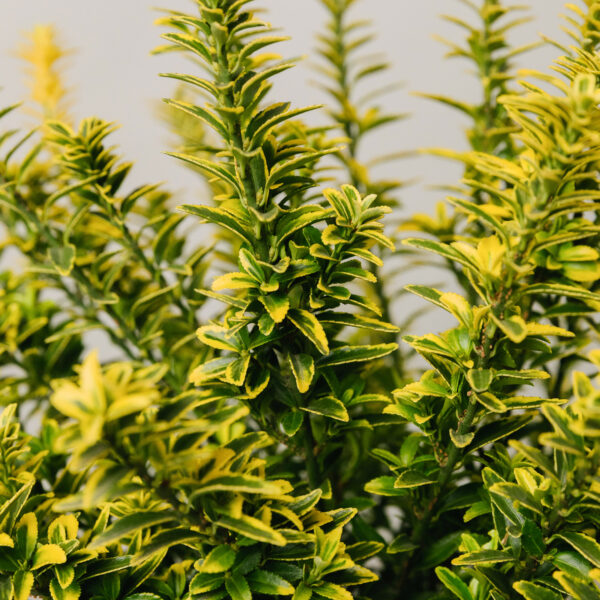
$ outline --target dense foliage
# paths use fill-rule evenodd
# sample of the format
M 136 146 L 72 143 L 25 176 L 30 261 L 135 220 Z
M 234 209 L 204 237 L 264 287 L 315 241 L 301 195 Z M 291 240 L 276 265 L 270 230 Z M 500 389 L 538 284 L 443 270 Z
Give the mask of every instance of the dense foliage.
M 109 142 L 114 125 L 97 117 L 71 123 L 59 64 L 64 55 L 50 27 L 36 27 L 24 49 L 41 127 L 25 133 L 5 127 L 0 134 L 0 206 L 3 264 L 16 255 L 25 265 L 0 274 L 0 600 L 216 600 L 290 596 L 295 600 L 350 600 L 354 597 L 483 600 L 600 600 L 600 391 L 594 379 L 600 371 L 597 343 L 600 269 L 600 2 L 586 0 L 567 8 L 572 46 L 561 48 L 552 74 L 528 72 L 524 81 L 515 82 L 513 60 L 531 47 L 510 48 L 506 34 L 523 20 L 499 0 L 464 1 L 473 11 L 472 22 L 446 17 L 466 31 L 465 45 L 447 41 L 451 55 L 471 60 L 481 85 L 481 99 L 470 102 L 432 93 L 423 95 L 468 115 L 470 151 L 433 150 L 464 165 L 464 181 L 448 185 L 452 195 L 432 216 L 418 213 L 391 227 L 401 179 L 378 179 L 376 165 L 397 155 L 368 160 L 362 141 L 402 117 L 382 110 L 380 96 L 391 88 L 386 63 L 364 53 L 375 35 L 351 14 L 358 0 L 321 0 L 329 19 L 318 36 L 319 82 L 331 100 L 320 126 L 312 124 L 312 110 L 272 99 L 272 79 L 293 66 L 270 49 L 281 40 L 249 0 L 195 0 L 195 13 L 165 12 L 158 25 L 168 28 L 158 52 L 181 52 L 192 59 L 195 74 L 166 73 L 178 86 L 163 113 L 178 141 L 173 155 L 204 179 L 207 198 L 181 207 L 169 193 L 153 183 L 132 189 L 126 180 L 131 167 Z M 456 320 L 451 330 L 411 336 L 410 302 L 394 282 L 399 272 L 429 261 L 448 275 L 446 289 L 410 284 L 406 290 Z M 11 105 L 0 113 L 6 119 L 20 107 Z M 413 192 L 403 202 L 410 212 Z

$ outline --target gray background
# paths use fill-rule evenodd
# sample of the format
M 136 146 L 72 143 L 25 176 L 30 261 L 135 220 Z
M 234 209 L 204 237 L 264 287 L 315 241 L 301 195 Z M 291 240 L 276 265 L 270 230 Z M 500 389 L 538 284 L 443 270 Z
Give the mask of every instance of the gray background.
M 169 135 L 156 116 L 158 100 L 171 94 L 173 83 L 157 76 L 160 71 L 190 71 L 192 66 L 173 54 L 157 57 L 149 56 L 150 50 L 159 43 L 159 29 L 152 24 L 158 13 L 151 8 L 157 4 L 173 9 L 194 10 L 191 1 L 180 0 L 1 0 L 4 16 L 0 26 L 0 107 L 21 99 L 26 93 L 21 61 L 14 55 L 23 33 L 38 23 L 56 23 L 66 47 L 75 49 L 65 72 L 71 90 L 72 114 L 76 119 L 93 115 L 121 123 L 122 127 L 113 137 L 127 159 L 137 162 L 129 184 L 163 181 L 186 202 L 205 202 L 203 189 L 196 176 L 162 153 L 169 147 Z M 441 93 L 471 101 L 479 98 L 477 82 L 466 72 L 468 65 L 460 60 L 443 61 L 445 47 L 431 38 L 434 33 L 458 41 L 464 36 L 460 29 L 441 20 L 438 14 L 446 12 L 465 17 L 470 12 L 457 0 L 361 0 L 355 10 L 357 18 L 371 18 L 378 35 L 370 51 L 384 52 L 392 64 L 391 80 L 404 82 L 404 88 L 386 98 L 388 110 L 412 113 L 410 118 L 374 135 L 366 149 L 365 155 L 434 146 L 465 147 L 463 131 L 466 122 L 454 111 L 411 95 L 414 90 Z M 421 156 L 388 164 L 381 174 L 403 179 L 416 178 L 418 182 L 401 193 L 405 213 L 430 210 L 444 195 L 431 189 L 432 185 L 457 182 L 462 168 L 440 159 Z M 325 15 L 317 0 L 260 0 L 256 3 L 268 9 L 268 20 L 292 37 L 292 41 L 280 45 L 279 51 L 287 57 L 312 54 L 315 33 L 322 30 Z M 531 0 L 533 22 L 519 28 L 511 40 L 518 44 L 535 40 L 541 33 L 564 40 L 561 30 L 562 0 Z M 280 100 L 288 99 L 299 105 L 318 103 L 325 99 L 309 81 L 315 78 L 307 59 L 301 65 L 280 77 L 274 93 Z M 558 51 L 547 46 L 524 56 L 527 67 L 546 69 Z

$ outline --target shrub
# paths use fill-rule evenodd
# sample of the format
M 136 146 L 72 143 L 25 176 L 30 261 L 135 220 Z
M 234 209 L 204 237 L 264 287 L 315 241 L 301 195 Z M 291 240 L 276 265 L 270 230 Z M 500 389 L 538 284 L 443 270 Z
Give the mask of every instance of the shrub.
M 163 112 L 180 143 L 173 155 L 205 178 L 208 201 L 179 207 L 161 186 L 127 187 L 128 164 L 109 143 L 113 124 L 94 117 L 73 126 L 65 108 L 59 61 L 63 54 L 50 28 L 37 27 L 23 53 L 33 67 L 33 96 L 41 111 L 42 127 L 21 137 L 7 129 L 0 138 L 0 212 L 7 234 L 2 247 L 21 254 L 28 268 L 0 276 L 0 399 L 0 599 L 107 600 L 247 600 L 269 596 L 292 596 L 294 600 L 345 600 L 355 597 L 559 600 L 600 598 L 600 486 L 600 394 L 593 382 L 600 366 L 597 343 L 600 267 L 598 232 L 600 132 L 600 3 L 585 0 L 569 19 L 573 44 L 554 65 L 555 75 L 531 73 L 517 86 L 511 60 L 529 48 L 511 49 L 505 38 L 514 10 L 494 0 L 471 3 L 476 23 L 449 18 L 468 31 L 466 47 L 451 43 L 451 54 L 473 60 L 483 91 L 480 105 L 433 94 L 427 95 L 470 116 L 469 152 L 434 151 L 463 162 L 466 176 L 434 217 L 416 213 L 400 226 L 421 232 L 397 251 L 398 235 L 383 226 L 402 182 L 377 180 L 361 152 L 362 139 L 401 117 L 383 112 L 372 79 L 387 79 L 386 63 L 355 58 L 371 36 L 351 15 L 354 0 L 322 0 L 330 19 L 319 41 L 321 80 L 332 101 L 327 126 L 312 126 L 311 110 L 271 100 L 271 80 L 292 66 L 269 49 L 281 39 L 253 11 L 250 0 L 196 0 L 195 14 L 169 12 L 158 22 L 169 29 L 158 52 L 181 51 L 202 68 L 196 75 L 166 74 L 180 84 Z M 413 336 L 409 318 L 395 318 L 396 273 L 429 260 L 456 278 L 446 290 L 411 284 L 406 290 L 451 315 L 457 324 L 443 333 Z M 212 223 L 214 244 L 197 245 L 195 231 Z M 101 352 L 94 349 L 90 331 L 105 337 Z

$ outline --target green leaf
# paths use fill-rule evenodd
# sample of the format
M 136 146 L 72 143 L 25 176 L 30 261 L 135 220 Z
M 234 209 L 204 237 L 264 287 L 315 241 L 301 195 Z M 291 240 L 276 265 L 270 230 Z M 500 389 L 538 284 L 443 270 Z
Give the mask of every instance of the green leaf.
M 65 276 L 69 276 L 74 265 L 76 252 L 75 247 L 71 244 L 68 245 L 51 247 L 49 251 L 50 260 L 60 275 Z
M 515 560 L 513 556 L 507 552 L 495 550 L 480 550 L 464 554 L 452 560 L 452 564 L 459 566 L 467 566 L 483 564 L 493 564 L 507 562 L 511 562 Z
M 284 240 L 295 232 L 308 226 L 318 221 L 324 220 L 331 212 L 319 207 L 310 205 L 291 210 L 278 220 L 276 231 L 277 245 L 279 246 Z
M 532 556 L 539 558 L 543 556 L 546 550 L 546 545 L 544 541 L 542 530 L 532 520 L 527 519 L 523 525 L 522 532 L 521 542 L 525 551 Z
M 401 330 L 394 325 L 380 320 L 356 314 L 343 313 L 339 313 L 331 311 L 327 311 L 319 314 L 319 321 L 323 323 L 340 325 L 357 328 L 367 329 L 373 331 L 379 331 L 389 333 L 397 333 Z
M 236 386 L 241 386 L 244 384 L 250 363 L 251 357 L 250 353 L 245 353 L 227 365 L 224 378 L 226 382 Z
M 230 569 L 234 564 L 236 556 L 236 552 L 228 545 L 220 545 L 211 550 L 202 563 L 199 568 L 198 571 L 202 573 L 221 573 Z
M 177 283 L 153 291 L 140 297 L 136 300 L 132 306 L 131 311 L 131 315 L 137 316 L 141 312 L 140 308 L 149 303 L 161 297 L 169 294 L 180 285 Z
M 528 424 L 532 419 L 534 415 L 528 414 L 516 415 L 512 417 L 503 418 L 502 420 L 489 423 L 483 426 L 478 430 L 472 443 L 468 448 L 468 452 L 472 452 L 486 445 L 511 435 Z
M 478 221 L 486 223 L 493 231 L 499 234 L 505 244 L 508 245 L 508 235 L 506 230 L 502 223 L 493 216 L 484 210 L 477 204 L 475 202 L 453 197 L 449 197 L 448 201 L 456 206 L 466 214 L 475 217 Z
M 15 600 L 28 600 L 33 586 L 34 580 L 33 572 L 20 570 L 13 575 L 13 580 Z
M 491 493 L 503 496 L 512 502 L 529 509 L 540 514 L 543 514 L 543 510 L 541 504 L 526 490 L 517 484 L 508 482 L 500 482 L 493 485 L 489 490 Z
M 538 284 L 534 284 L 524 287 L 523 294 L 532 295 L 539 295 L 546 294 L 562 296 L 579 299 L 585 301 L 600 302 L 600 294 L 595 293 L 584 288 L 570 285 L 543 283 Z
M 489 392 L 475 394 L 476 400 L 487 409 L 492 412 L 497 413 L 502 413 L 507 412 L 508 409 L 505 404 L 501 401 L 493 394 Z
M 398 489 L 413 488 L 435 483 L 438 479 L 427 476 L 415 470 L 408 470 L 401 473 L 394 483 L 394 487 Z
M 347 422 L 349 421 L 349 416 L 343 403 L 339 400 L 332 396 L 324 396 L 311 401 L 309 405 L 305 407 L 301 407 L 302 410 L 320 415 L 340 421 Z
M 286 580 L 275 574 L 261 569 L 255 569 L 247 578 L 247 580 L 251 590 L 260 594 L 275 595 L 292 595 L 294 592 L 294 587 L 288 582 Z
M 38 524 L 36 516 L 34 513 L 26 513 L 21 518 L 17 526 L 16 535 L 16 545 L 18 550 L 27 561 L 32 555 L 36 547 L 38 536 Z
M 140 512 L 128 515 L 119 519 L 113 523 L 105 530 L 88 544 L 88 548 L 93 549 L 102 548 L 114 543 L 131 534 L 152 526 L 171 521 L 175 518 L 166 511 L 157 512 L 148 511 L 150 512 Z
M 525 520 L 521 513 L 515 509 L 512 503 L 505 496 L 497 494 L 491 491 L 492 487 L 500 483 L 504 483 L 504 480 L 494 471 L 490 467 L 485 467 L 482 472 L 483 481 L 490 494 L 490 498 L 494 504 L 509 521 L 515 525 L 522 527 Z
M 199 533 L 183 527 L 161 531 L 154 535 L 142 548 L 140 552 L 136 554 L 132 562 L 133 566 L 142 564 L 156 553 L 162 552 L 173 546 L 192 542 L 196 542 L 204 536 Z
M 448 534 L 438 539 L 432 540 L 423 548 L 423 552 L 420 561 L 420 567 L 423 569 L 430 569 L 445 562 L 456 553 L 461 543 L 463 532 L 459 530 Z
M 410 541 L 410 539 L 407 534 L 403 533 L 395 538 L 387 548 L 387 553 L 391 554 L 395 554 L 400 553 L 409 552 L 418 548 L 418 546 Z
M 299 392 L 303 394 L 309 390 L 315 374 L 315 366 L 313 358 L 309 355 L 305 354 L 291 354 L 287 357 L 296 382 L 297 387 Z
M 190 584 L 190 592 L 193 594 L 207 594 L 212 591 L 219 589 L 223 584 L 225 578 L 223 574 L 198 573 L 198 574 L 194 576 Z
M 245 273 L 234 272 L 230 273 L 227 273 L 214 279 L 211 286 L 213 291 L 216 291 L 228 289 L 236 290 L 241 289 L 252 289 L 257 287 L 257 282 L 251 277 Z
M 222 137 L 226 138 L 228 134 L 226 125 L 215 113 L 205 108 L 176 100 L 166 99 L 166 104 L 170 105 L 198 119 L 207 124 L 215 130 Z M 211 167 L 218 165 L 218 163 L 200 159 L 192 155 L 173 153 L 167 153 L 168 155 L 193 164 L 212 173 Z
M 472 268 L 473 266 L 471 262 L 459 252 L 449 245 L 429 240 L 413 238 L 403 240 L 404 244 L 435 253 L 450 261 L 459 263 L 467 267 Z
M 525 581 L 521 581 L 514 583 L 513 587 L 518 592 L 527 600 L 561 600 L 562 596 L 556 592 L 544 586 L 541 586 L 531 582 Z
M 449 569 L 445 567 L 437 567 L 435 571 L 438 577 L 445 587 L 462 600 L 474 600 L 469 589 L 465 583 L 454 573 Z
M 467 380 L 473 391 L 478 392 L 484 392 L 488 390 L 493 380 L 493 371 L 490 369 L 483 369 L 469 369 L 466 376 Z
M 553 537 L 564 540 L 569 544 L 596 567 L 600 569 L 600 545 L 592 538 L 584 534 L 573 532 L 567 532 L 565 533 L 557 534 Z
M 579 579 L 587 579 L 590 571 L 593 567 L 588 561 L 581 557 L 579 553 L 572 551 L 563 551 L 556 554 L 553 559 L 553 563 L 560 569 L 570 575 Z
M 264 306 L 275 323 L 281 323 L 286 317 L 290 306 L 290 302 L 288 297 L 284 295 L 273 294 L 263 296 L 259 296 L 259 300 Z
M 74 579 L 75 573 L 74 567 L 68 564 L 62 564 L 54 567 L 54 571 L 57 579 L 59 581 L 60 587 L 64 589 L 70 586 Z
M 236 474 L 218 474 L 208 479 L 203 479 L 190 494 L 190 500 L 202 494 L 224 491 L 243 493 L 255 493 L 269 496 L 273 495 L 276 496 L 282 494 L 281 483 L 267 481 L 257 476 L 246 474 L 238 473 Z
M 305 310 L 297 309 L 289 310 L 288 318 L 296 327 L 296 328 L 312 342 L 320 353 L 325 355 L 329 353 L 329 347 L 327 337 L 323 328 L 315 315 Z
M 200 327 L 196 332 L 200 341 L 210 347 L 219 350 L 225 350 L 238 353 L 241 349 L 238 340 L 231 333 L 228 329 L 219 325 L 205 325 L 204 327 Z
M 225 578 L 225 586 L 229 595 L 232 600 L 252 600 L 252 595 L 248 583 L 244 577 L 244 576 L 235 572 Z
M 39 545 L 33 556 L 32 563 L 32 569 L 36 570 L 49 565 L 63 564 L 67 561 L 67 557 L 63 549 L 59 546 L 55 544 L 42 544 L 44 545 Z
M 132 563 L 132 557 L 128 555 L 111 558 L 99 559 L 94 560 L 87 568 L 86 577 L 91 578 L 101 576 L 128 568 Z
M 284 432 L 290 437 L 294 436 L 297 433 L 301 426 L 304 418 L 303 414 L 299 411 L 288 411 L 284 416 L 281 421 Z
M 261 520 L 245 515 L 236 518 L 225 514 L 220 516 L 216 524 L 217 525 L 241 534 L 251 539 L 279 546 L 284 546 L 286 542 L 285 538 L 279 533 L 267 525 Z
M 600 600 L 600 594 L 596 585 L 592 583 L 591 585 L 578 578 L 559 572 L 554 572 L 554 576 L 568 595 L 569 598 L 573 598 L 577 600 Z
M 521 317 L 515 315 L 507 319 L 501 319 L 497 317 L 491 312 L 490 314 L 495 323 L 510 340 L 516 343 L 521 343 L 527 336 L 527 325 Z
M 254 239 L 253 233 L 246 219 L 242 215 L 233 213 L 221 208 L 202 206 L 185 205 L 178 208 L 184 212 L 199 217 L 204 220 L 223 227 L 243 240 L 252 246 Z
M 366 492 L 378 495 L 387 496 L 406 496 L 406 489 L 400 489 L 395 487 L 396 476 L 382 476 L 371 480 L 366 484 L 364 488 Z
M 322 582 L 314 587 L 314 592 L 320 596 L 328 599 L 329 600 L 353 600 L 352 594 L 347 590 L 341 586 L 333 583 L 326 582 Z
M 384 357 L 395 351 L 398 346 L 394 343 L 359 346 L 344 346 L 334 349 L 326 356 L 318 360 L 318 366 L 328 367 L 357 362 L 362 362 L 374 360 Z
M 449 433 L 452 441 L 454 445 L 458 448 L 465 448 L 471 443 L 475 436 L 475 432 L 459 433 L 453 429 L 450 429 Z
M 78 600 L 81 594 L 81 589 L 80 584 L 74 581 L 66 588 L 62 588 L 57 580 L 53 579 L 50 583 L 50 590 L 53 600 Z

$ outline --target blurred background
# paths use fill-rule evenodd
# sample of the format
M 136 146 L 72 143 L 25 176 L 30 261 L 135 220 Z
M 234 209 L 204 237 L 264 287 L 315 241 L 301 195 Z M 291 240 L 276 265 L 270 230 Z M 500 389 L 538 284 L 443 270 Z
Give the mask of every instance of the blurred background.
M 175 54 L 151 56 L 150 51 L 160 43 L 160 30 L 153 22 L 161 13 L 154 7 L 156 1 L 167 9 L 194 10 L 190 0 L 105 0 L 98 2 L 67 0 L 29 0 L 21 2 L 5 2 L 5 18 L 0 21 L 0 107 L 27 97 L 23 64 L 16 54 L 25 33 L 38 24 L 56 24 L 62 44 L 73 52 L 65 61 L 65 79 L 70 88 L 70 113 L 75 120 L 92 115 L 120 123 L 122 127 L 113 137 L 126 158 L 136 162 L 129 184 L 165 181 L 182 202 L 205 203 L 205 193 L 198 176 L 164 154 L 173 141 L 168 129 L 157 117 L 161 98 L 171 95 L 175 83 L 157 75 L 164 71 L 194 72 L 195 67 Z M 460 0 L 362 0 L 357 3 L 354 17 L 371 19 L 377 35 L 370 48 L 372 52 L 386 55 L 391 65 L 389 78 L 404 85 L 384 99 L 387 110 L 409 114 L 408 118 L 390 127 L 378 129 L 365 144 L 365 155 L 443 146 L 459 150 L 466 147 L 463 129 L 466 123 L 457 112 L 433 102 L 414 96 L 414 92 L 438 93 L 469 101 L 478 101 L 480 92 L 477 82 L 468 72 L 469 65 L 459 59 L 444 60 L 445 46 L 434 39 L 435 35 L 461 42 L 465 32 L 440 18 L 440 13 L 451 13 L 460 17 L 469 17 L 470 11 Z M 291 100 L 296 106 L 320 103 L 327 100 L 313 82 L 316 77 L 311 64 L 314 59 L 315 35 L 323 30 L 326 15 L 317 0 L 259 0 L 256 4 L 267 8 L 266 19 L 292 38 L 277 49 L 284 56 L 303 57 L 299 66 L 277 78 L 275 93 L 279 100 Z M 439 158 L 422 155 L 385 164 L 377 175 L 415 181 L 401 192 L 402 213 L 429 212 L 445 195 L 433 186 L 458 183 L 462 172 L 462 166 Z M 532 21 L 516 29 L 510 41 L 517 45 L 536 41 L 542 34 L 564 42 L 567 36 L 561 31 L 563 0 L 530 0 Z M 527 67 L 546 70 L 559 51 L 552 46 L 546 45 L 520 57 Z M 417 279 L 432 278 L 419 272 Z M 21 125 L 36 124 L 33 115 L 29 122 Z M 433 324 L 429 321 L 425 326 L 429 332 Z

